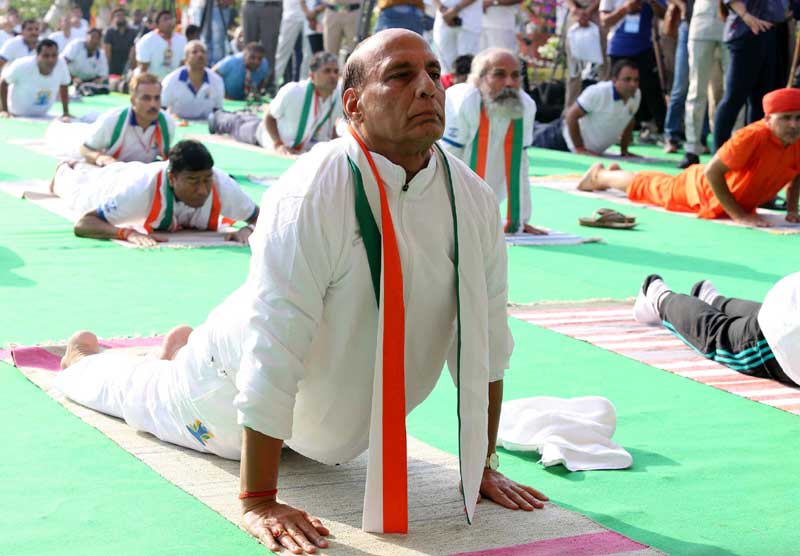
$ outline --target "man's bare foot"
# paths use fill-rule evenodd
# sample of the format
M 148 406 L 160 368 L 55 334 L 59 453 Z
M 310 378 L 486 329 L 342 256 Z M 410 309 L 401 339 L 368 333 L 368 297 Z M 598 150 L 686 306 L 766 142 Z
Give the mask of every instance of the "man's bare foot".
M 180 348 L 188 343 L 188 339 L 193 330 L 189 325 L 182 325 L 174 328 L 165 336 L 159 357 L 163 360 L 173 360 Z
M 528 224 L 524 224 L 523 233 L 535 235 L 547 235 L 550 233 L 546 230 L 534 227 Z
M 578 190 L 585 191 L 595 191 L 608 189 L 608 186 L 597 185 L 597 176 L 599 172 L 605 168 L 602 163 L 599 162 L 592 165 L 587 171 L 581 179 L 577 187 Z
M 76 363 L 84 357 L 99 353 L 101 350 L 98 340 L 95 334 L 89 331 L 79 331 L 72 335 L 67 343 L 66 352 L 60 363 L 61 368 L 65 369 Z

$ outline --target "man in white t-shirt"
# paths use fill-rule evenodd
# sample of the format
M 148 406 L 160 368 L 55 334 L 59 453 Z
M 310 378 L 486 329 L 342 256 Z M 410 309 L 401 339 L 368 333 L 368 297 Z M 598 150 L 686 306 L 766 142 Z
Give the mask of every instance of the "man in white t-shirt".
M 483 0 L 433 0 L 436 12 L 433 30 L 433 41 L 444 67 L 445 73 L 452 71 L 455 59 L 459 56 L 468 54 L 475 55 L 480 49 L 480 45 L 483 17 Z
M 162 106 L 166 107 L 169 113 L 185 119 L 206 119 L 212 111 L 222 109 L 225 95 L 224 81 L 220 76 L 206 67 L 208 63 L 208 55 L 205 45 L 200 40 L 194 40 L 187 43 L 184 54 L 185 60 L 185 66 L 177 69 L 165 77 L 162 82 Z
M 639 90 L 639 73 L 637 65 L 629 60 L 623 59 L 616 62 L 612 68 L 612 77 L 610 81 L 604 81 L 587 87 L 567 112 L 565 117 L 559 118 L 548 124 L 534 134 L 533 146 L 542 148 L 565 151 L 588 155 L 600 156 L 612 145 L 619 143 L 621 156 L 635 156 L 627 150 L 632 141 L 632 133 L 635 115 L 641 102 L 641 94 Z
M 519 44 L 517 40 L 517 26 L 516 19 L 520 11 L 521 0 L 482 0 L 484 11 L 481 36 L 481 50 L 493 47 L 505 48 L 515 53 L 519 53 Z
M 59 52 L 63 53 L 69 43 L 77 38 L 72 31 L 71 18 L 67 15 L 60 17 L 59 22 L 60 30 L 52 33 L 47 37 L 49 38 L 57 43 L 59 47 Z
M 6 63 L 12 62 L 17 59 L 35 54 L 40 33 L 40 25 L 38 21 L 29 18 L 22 23 L 22 31 L 20 35 L 6 41 L 0 51 L 0 69 L 2 69 Z
M 77 6 L 73 6 L 70 11 L 71 26 L 72 26 L 74 38 L 85 38 L 90 28 L 88 20 L 84 18 L 81 8 Z
M 182 58 L 187 41 L 184 36 L 174 31 L 175 26 L 174 17 L 170 11 L 162 10 L 156 15 L 156 29 L 145 35 L 136 43 L 136 49 L 137 71 L 141 73 L 151 73 L 162 79 L 168 74 L 182 65 Z
M 255 224 L 259 212 L 256 204 L 227 173 L 213 168 L 213 158 L 206 148 L 198 141 L 181 141 L 170 150 L 168 160 L 147 164 L 140 163 L 116 164 L 102 168 L 64 163 L 58 167 L 51 186 L 53 192 L 66 201 L 71 210 L 81 215 L 74 228 L 76 236 L 100 239 L 123 239 L 142 246 L 151 246 L 167 239 L 155 232 L 173 232 L 182 229 L 217 230 L 222 218 L 232 221 L 246 221 L 248 225 Z M 253 227 L 247 226 L 228 236 L 233 241 L 246 244 Z
M 236 113 L 216 112 L 209 122 L 212 133 L 229 134 L 239 141 L 274 149 L 276 153 L 291 156 L 307 151 L 315 144 L 336 138 L 336 122 L 342 115 L 341 93 L 338 88 L 339 69 L 337 56 L 324 50 L 313 55 L 310 64 L 310 79 L 284 84 L 270 104 L 263 120 L 253 113 Z
M 68 87 L 70 83 L 70 76 L 66 63 L 58 57 L 58 45 L 50 39 L 43 39 L 36 48 L 36 56 L 29 56 L 18 59 L 4 67 L 0 79 L 0 117 L 19 116 L 45 116 L 58 95 L 62 104 L 63 118 L 69 118 L 69 102 Z
M 175 124 L 171 117 L 161 110 L 161 84 L 158 78 L 151 74 L 137 74 L 131 80 L 131 103 L 129 107 L 113 109 L 101 115 L 93 125 L 88 137 L 80 147 L 80 152 L 89 163 L 99 166 L 104 166 L 118 162 L 130 162 L 135 161 L 147 163 L 155 161 L 159 156 L 165 160 L 175 133 Z
M 102 34 L 99 29 L 94 28 L 89 31 L 84 39 L 76 39 L 68 44 L 62 55 L 67 63 L 75 85 L 79 88 L 84 84 L 92 83 L 98 85 L 107 84 L 109 75 L 109 69 L 107 57 L 101 46 Z
M 530 186 L 528 180 L 528 159 L 524 148 L 531 143 L 537 105 L 521 88 L 520 64 L 514 53 L 506 49 L 492 48 L 484 51 L 474 58 L 468 82 L 454 85 L 446 90 L 446 125 L 441 145 L 459 158 L 491 186 L 499 202 L 508 201 L 504 216 L 506 233 L 519 233 L 544 234 L 548 233 L 528 224 L 531 214 Z

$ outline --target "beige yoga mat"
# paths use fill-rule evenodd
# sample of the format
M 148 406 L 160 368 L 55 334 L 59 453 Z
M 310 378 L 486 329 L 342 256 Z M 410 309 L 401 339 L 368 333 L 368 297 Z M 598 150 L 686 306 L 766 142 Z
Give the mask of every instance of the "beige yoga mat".
M 325 466 L 286 449 L 282 455 L 279 485 L 279 500 L 318 515 L 331 530 L 330 547 L 323 554 L 347 556 L 409 556 L 467 554 L 475 556 L 563 556 L 595 555 L 657 556 L 663 553 L 608 530 L 582 515 L 548 504 L 544 510 L 529 512 L 507 510 L 487 501 L 479 504 L 472 527 L 466 524 L 458 487 L 458 461 L 454 456 L 409 437 L 410 535 L 379 535 L 364 533 L 360 528 L 366 467 L 366 454 L 340 466 Z M 56 372 L 24 366 L 21 371 L 40 388 L 88 424 L 94 427 L 167 479 L 236 524 L 239 519 L 239 463 L 164 443 L 147 434 L 137 433 L 121 420 L 106 416 L 69 401 L 52 386 Z M 45 347 L 58 357 L 64 353 L 63 345 Z M 158 348 L 135 347 L 130 349 L 139 354 Z
M 15 182 L 0 182 L 0 191 L 18 198 L 25 199 L 42 208 L 73 223 L 83 216 L 72 211 L 63 200 L 50 192 L 48 183 L 42 180 L 28 180 Z M 153 248 L 188 248 L 211 247 L 243 247 L 238 243 L 225 240 L 225 236 L 236 229 L 232 227 L 225 227 L 217 231 L 182 230 L 177 232 L 157 232 L 167 238 L 167 242 L 160 243 Z M 147 248 L 125 241 L 113 239 L 114 243 L 127 248 Z M 138 230 L 144 232 L 143 228 Z
M 668 212 L 663 208 L 630 201 L 625 193 L 615 189 L 587 192 L 578 190 L 577 185 L 581 176 L 564 176 L 560 177 L 548 178 L 535 177 L 530 179 L 531 185 L 535 187 L 544 187 L 561 191 L 576 195 L 633 206 L 664 212 Z M 763 209 L 759 208 L 757 213 L 774 225 L 768 228 L 761 228 L 745 226 L 728 219 L 716 219 L 708 221 L 725 225 L 752 229 L 773 234 L 785 235 L 790 234 L 800 234 L 800 224 L 793 224 L 786 222 L 784 212 Z M 696 215 L 692 213 L 676 212 L 669 213 L 697 219 Z
M 518 246 L 541 246 L 564 245 L 575 245 L 589 243 L 603 242 L 603 239 L 598 237 L 585 237 L 553 230 L 548 230 L 549 234 L 545 235 L 526 234 L 522 233 L 516 234 L 506 234 L 505 239 L 507 245 Z

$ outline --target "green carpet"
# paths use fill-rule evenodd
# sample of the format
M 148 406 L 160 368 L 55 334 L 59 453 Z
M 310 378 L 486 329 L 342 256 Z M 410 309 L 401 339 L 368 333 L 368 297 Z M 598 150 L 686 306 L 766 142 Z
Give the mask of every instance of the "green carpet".
M 516 348 L 506 385 L 507 399 L 536 395 L 603 395 L 615 402 L 620 416 L 617 438 L 635 457 L 634 470 L 569 474 L 536 466 L 534 456 L 503 456 L 503 470 L 546 491 L 557 503 L 579 511 L 635 539 L 680 556 L 785 555 L 796 553 L 797 483 L 791 474 L 798 418 L 668 374 L 528 324 L 514 322 Z M 0 366 L 0 415 L 8 430 L 1 467 L 7 480 L 0 496 L 0 554 L 53 554 L 79 556 L 90 554 L 243 554 L 263 550 L 226 522 L 164 481 L 92 429 L 72 417 L 7 366 Z M 22 200 L 0 195 L 0 311 L 7 316 L 0 325 L 0 346 L 15 343 L 29 344 L 65 338 L 79 328 L 91 328 L 102 336 L 161 333 L 180 323 L 200 323 L 210 310 L 245 279 L 250 258 L 247 248 L 176 250 L 128 250 L 107 242 L 75 238 L 68 223 Z M 642 222 L 635 232 L 579 228 L 576 219 L 607 203 L 544 189 L 534 189 L 534 223 L 569 232 L 605 237 L 606 244 L 554 247 L 514 247 L 509 250 L 510 298 L 516 302 L 633 296 L 645 275 L 657 271 L 674 287 L 684 290 L 699 277 L 711 277 L 722 290 L 758 299 L 783 275 L 796 270 L 798 236 L 779 236 L 625 206 L 619 207 Z M 20 146 L 7 144 L 10 138 L 40 138 L 46 124 L 0 121 L 0 180 L 48 179 L 56 162 Z M 447 377 L 410 419 L 411 433 L 441 449 L 455 449 L 453 389 Z M 209 145 L 219 165 L 239 178 L 249 173 L 269 175 L 286 168 L 288 161 L 224 146 Z M 533 171 L 548 167 L 551 173 L 581 173 L 593 160 L 560 152 L 530 150 Z M 87 101 L 79 110 L 88 110 L 107 101 L 118 106 L 125 96 Z M 179 128 L 179 133 L 204 133 L 202 123 Z M 257 200 L 265 188 L 244 184 L 245 190 Z

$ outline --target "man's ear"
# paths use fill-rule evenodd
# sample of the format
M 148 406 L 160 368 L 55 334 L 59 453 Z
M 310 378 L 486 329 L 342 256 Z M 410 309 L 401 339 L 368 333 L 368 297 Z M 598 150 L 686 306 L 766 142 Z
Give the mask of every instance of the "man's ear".
M 360 110 L 359 96 L 356 90 L 352 88 L 348 88 L 343 95 L 343 110 L 349 121 L 359 123 L 363 120 L 363 115 Z

